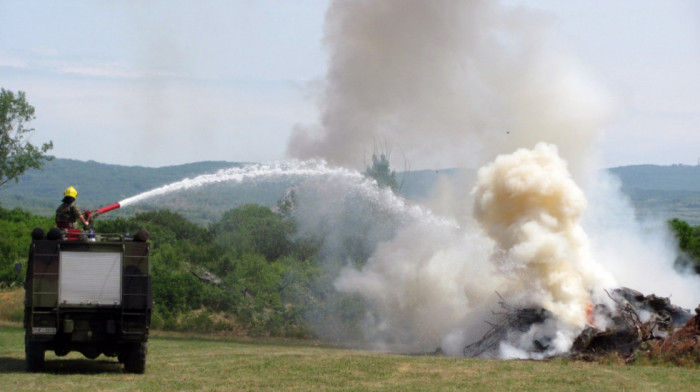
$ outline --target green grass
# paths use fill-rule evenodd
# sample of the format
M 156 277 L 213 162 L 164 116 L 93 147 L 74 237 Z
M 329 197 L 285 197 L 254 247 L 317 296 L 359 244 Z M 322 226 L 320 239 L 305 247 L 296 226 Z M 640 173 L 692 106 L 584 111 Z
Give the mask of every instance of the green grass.
M 166 335 L 154 336 L 150 339 L 146 375 L 124 374 L 115 359 L 100 357 L 96 360 L 87 360 L 75 352 L 61 358 L 47 352 L 46 373 L 32 374 L 24 372 L 23 331 L 18 327 L 0 326 L 0 390 L 63 391 L 135 390 L 154 391 L 198 390 L 205 391 L 250 390 L 358 390 L 447 390 L 492 391 L 496 390 L 539 391 L 640 391 L 671 390 L 675 392 L 696 390 L 700 382 L 700 369 L 663 366 L 644 366 L 604 365 L 563 360 L 545 361 L 503 361 L 425 356 L 406 356 L 314 346 L 311 342 L 287 341 L 255 341 Z

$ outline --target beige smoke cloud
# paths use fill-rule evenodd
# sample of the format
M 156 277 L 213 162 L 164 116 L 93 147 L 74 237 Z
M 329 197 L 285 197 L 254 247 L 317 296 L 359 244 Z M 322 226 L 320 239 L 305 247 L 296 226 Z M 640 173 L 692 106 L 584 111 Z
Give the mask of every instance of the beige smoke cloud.
M 596 287 L 611 287 L 615 281 L 599 267 L 591 257 L 588 239 L 580 223 L 580 218 L 586 206 L 586 197 L 570 176 L 566 163 L 559 157 L 556 146 L 540 143 L 532 150 L 520 149 L 510 155 L 501 155 L 491 164 L 480 169 L 475 194 L 474 215 L 496 244 L 493 259 L 498 265 L 500 271 L 516 283 L 527 300 L 550 311 L 561 320 L 573 327 L 582 329 L 586 324 L 585 309 L 591 302 L 591 295 Z

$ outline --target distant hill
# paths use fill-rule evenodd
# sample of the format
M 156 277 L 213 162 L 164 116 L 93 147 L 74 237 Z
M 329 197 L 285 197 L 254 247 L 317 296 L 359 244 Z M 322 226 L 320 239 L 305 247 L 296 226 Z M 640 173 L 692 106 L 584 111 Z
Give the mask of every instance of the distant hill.
M 693 225 L 700 225 L 700 166 L 689 166 L 677 165 L 667 166 L 645 165 L 637 165 L 612 168 L 608 170 L 619 177 L 622 183 L 622 190 L 631 200 L 638 214 L 660 216 L 668 219 L 677 218 L 684 220 Z
M 419 200 L 426 199 L 430 197 L 434 187 L 441 178 L 445 178 L 451 181 L 456 181 L 467 187 L 474 186 L 471 184 L 462 184 L 466 179 L 474 176 L 476 171 L 468 169 L 454 169 L 432 170 L 426 170 L 403 172 L 397 173 L 397 181 L 400 186 L 400 193 L 409 200 Z
M 64 159 L 55 159 L 46 163 L 43 170 L 33 170 L 21 177 L 18 183 L 11 183 L 0 189 L 0 205 L 6 208 L 20 207 L 45 216 L 52 216 L 66 187 L 72 185 L 79 190 L 78 202 L 81 207 L 92 209 L 107 205 L 158 187 L 187 178 L 215 172 L 223 168 L 240 167 L 245 163 L 217 161 L 202 162 L 157 168 L 112 165 L 95 162 Z M 652 215 L 667 218 L 680 218 L 694 225 L 700 225 L 700 167 L 639 165 L 612 168 L 608 170 L 621 179 L 623 192 L 628 195 L 640 215 Z M 250 181 L 235 185 L 224 182 L 170 194 L 166 197 L 155 198 L 123 210 L 110 211 L 110 217 L 131 215 L 139 211 L 167 208 L 181 213 L 189 219 L 200 224 L 206 224 L 218 218 L 222 212 L 250 202 L 274 207 L 290 186 L 294 185 L 292 180 Z M 440 178 L 463 181 L 474 176 L 474 171 L 463 169 L 427 170 L 397 173 L 402 195 L 411 200 L 427 199 Z
M 609 171 L 617 176 L 622 180 L 623 188 L 628 189 L 661 190 L 666 191 L 679 191 L 700 192 L 700 166 L 673 165 L 669 166 L 645 165 L 636 165 L 632 166 L 625 166 L 609 169 Z

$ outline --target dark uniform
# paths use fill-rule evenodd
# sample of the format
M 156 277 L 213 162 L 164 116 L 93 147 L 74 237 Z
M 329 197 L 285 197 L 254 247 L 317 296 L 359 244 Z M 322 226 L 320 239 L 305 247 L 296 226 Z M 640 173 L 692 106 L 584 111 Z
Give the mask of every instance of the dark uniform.
M 59 206 L 56 211 L 56 225 L 61 228 L 76 228 L 76 222 L 79 218 L 81 214 L 79 207 L 72 201 L 66 201 Z

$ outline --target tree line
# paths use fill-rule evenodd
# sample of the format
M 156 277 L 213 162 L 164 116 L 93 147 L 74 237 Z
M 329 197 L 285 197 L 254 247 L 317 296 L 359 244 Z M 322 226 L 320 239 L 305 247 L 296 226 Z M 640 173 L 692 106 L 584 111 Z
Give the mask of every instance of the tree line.
M 277 212 L 267 207 L 250 204 L 227 211 L 218 221 L 205 227 L 193 223 L 178 213 L 166 210 L 139 213 L 130 218 L 96 219 L 95 230 L 104 233 L 135 233 L 142 229 L 149 230 L 155 307 L 153 327 L 160 329 L 208 332 L 225 330 L 245 334 L 304 337 L 314 335 L 306 320 L 311 315 L 329 325 L 350 330 L 358 326 L 364 311 L 361 299 L 351 295 L 333 294 L 332 279 L 325 271 L 318 258 L 319 245 L 312 240 L 298 237 L 295 224 L 282 203 Z M 0 208 L 0 287 L 21 287 L 25 275 L 15 275 L 14 265 L 18 260 L 25 266 L 33 228 L 40 227 L 46 230 L 54 226 L 53 219 L 34 215 L 20 209 L 9 210 Z M 700 274 L 700 226 L 692 226 L 675 218 L 669 223 L 678 240 L 681 255 L 677 261 L 679 267 L 692 267 Z M 342 312 L 322 311 L 332 306 Z

